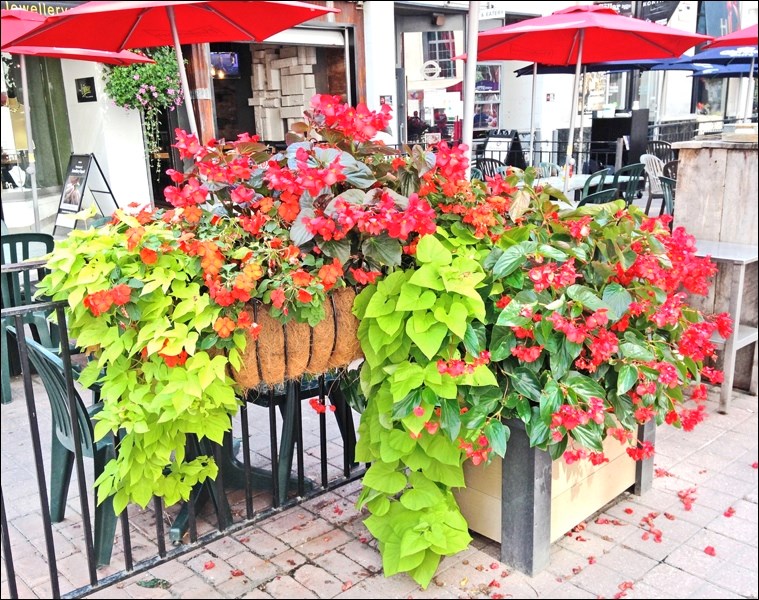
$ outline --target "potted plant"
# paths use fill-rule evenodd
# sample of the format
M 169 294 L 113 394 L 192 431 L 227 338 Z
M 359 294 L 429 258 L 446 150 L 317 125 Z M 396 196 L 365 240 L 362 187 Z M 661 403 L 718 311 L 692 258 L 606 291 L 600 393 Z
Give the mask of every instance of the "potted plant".
M 550 460 L 602 465 L 610 460 L 605 447 L 638 461 L 649 459 L 655 450 L 650 440 L 638 435 L 639 427 L 665 423 L 688 431 L 705 417 L 706 381 L 720 382 L 721 374 L 708 365 L 716 350 L 709 337 L 716 331 L 726 337 L 732 328 L 728 314 L 705 317 L 685 303 L 686 292 L 705 294 L 715 269 L 708 258 L 696 258 L 694 240 L 681 229 L 670 231 L 668 217 L 650 218 L 622 201 L 560 210 L 562 195 L 555 190 L 534 185 L 534 169 L 513 170 L 505 177 L 469 182 L 464 179 L 465 162 L 459 151 L 440 146 L 434 168 L 424 175 L 419 193 L 438 213 L 436 234 L 420 239 L 409 264 L 365 289 L 356 299 L 355 312 L 361 323 L 358 332 L 365 358 L 360 377 L 368 405 L 362 415 L 356 458 L 370 464 L 358 504 L 371 512 L 365 523 L 379 543 L 386 575 L 405 571 L 425 587 L 433 575 L 442 556 L 465 549 L 471 538 L 453 492 L 466 486 L 464 465 L 483 465 L 505 454 L 512 431 L 523 430 L 520 448 L 545 450 L 542 474 L 533 454 L 517 451 L 509 476 L 520 470 L 528 474 L 521 480 L 504 479 L 515 497 L 531 498 L 534 489 L 551 483 Z M 489 506 L 478 505 L 480 520 L 499 519 L 501 480 L 497 480 L 498 500 Z M 534 536 L 531 527 L 545 512 L 512 527 L 519 535 Z M 525 515 L 514 505 L 512 522 Z M 502 543 L 523 543 L 515 537 Z
M 704 317 L 686 305 L 681 288 L 703 293 L 714 266 L 695 256 L 692 241 L 683 231 L 670 232 L 666 218 L 651 219 L 622 202 L 560 211 L 561 192 L 534 185 L 535 169 L 469 182 L 465 149 L 441 143 L 432 151 L 416 146 L 401 154 L 370 139 L 389 122 L 389 105 L 377 114 L 360 105 L 353 109 L 332 96 L 315 96 L 305 123 L 294 126 L 285 151 L 273 153 L 251 136 L 201 145 L 196 138 L 178 130 L 176 149 L 194 164 L 186 173 L 170 172 L 175 185 L 165 190 L 173 211 L 118 212 L 102 230 L 75 231 L 56 248 L 48 264 L 52 272 L 41 284 L 43 294 L 69 301 L 71 337 L 95 354 L 81 382 L 101 381 L 104 406 L 95 435 L 123 431 L 119 455 L 97 482 L 100 498 L 113 494 L 117 512 L 133 500 L 144 506 L 154 494 L 171 503 L 187 498 L 193 484 L 217 473 L 209 456 L 186 462 L 183 449 L 188 433 L 220 441 L 238 404 L 237 393 L 247 387 L 298 377 L 303 372 L 341 366 L 363 354 L 360 382 L 365 401 L 355 459 L 369 463 L 358 504 L 371 512 L 365 523 L 379 542 L 386 575 L 405 571 L 426 587 L 442 556 L 462 551 L 472 539 L 452 491 L 465 485 L 463 464 L 482 465 L 506 453 L 510 417 L 522 422 L 531 446 L 547 450 L 553 459 L 604 461 L 602 443 L 613 436 L 623 440 L 634 459 L 650 456 L 654 449 L 635 437 L 638 424 L 654 421 L 688 429 L 704 417 L 702 376 L 716 380 L 718 374 L 703 364 L 714 353 L 708 336 L 729 327 L 727 317 Z M 351 300 L 356 341 L 339 359 L 299 360 L 303 371 L 263 367 L 256 347 L 262 336 L 303 339 L 325 322 L 326 309 L 346 287 L 361 291 Z M 345 309 L 331 309 L 349 324 Z M 281 340 L 276 354 L 290 352 Z
M 159 119 L 164 110 L 172 111 L 183 103 L 179 70 L 175 52 L 172 47 L 160 47 L 139 52 L 153 59 L 154 63 L 137 64 L 126 66 L 107 66 L 103 73 L 106 93 L 116 105 L 129 110 L 140 110 L 143 114 L 146 152 L 151 157 L 160 151 L 159 132 Z

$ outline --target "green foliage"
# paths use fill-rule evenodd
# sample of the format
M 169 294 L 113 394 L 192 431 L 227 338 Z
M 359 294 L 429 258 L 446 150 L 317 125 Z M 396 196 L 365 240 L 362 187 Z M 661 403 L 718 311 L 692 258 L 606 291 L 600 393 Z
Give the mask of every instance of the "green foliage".
M 360 425 L 356 459 L 370 463 L 358 505 L 371 513 L 365 524 L 379 542 L 386 576 L 405 571 L 426 588 L 441 557 L 464 549 L 470 540 L 451 490 L 465 485 L 462 465 L 469 459 L 476 465 L 506 454 L 510 432 L 504 419 L 523 420 L 532 446 L 548 450 L 554 458 L 603 460 L 603 441 L 609 434 L 630 442 L 629 455 L 640 459 L 653 449 L 637 446 L 636 427 L 650 418 L 689 428 L 701 417 L 700 409 L 684 408 L 683 389 L 700 382 L 701 365 L 695 348 L 681 342 L 701 326 L 701 337 L 716 326 L 693 311 L 668 308 L 681 304 L 680 287 L 703 291 L 711 267 L 695 257 L 683 232 L 670 233 L 663 224 L 620 202 L 558 212 L 555 190 L 531 188 L 534 173 L 513 170 L 504 182 L 459 182 L 455 188 L 439 166 L 450 158 L 438 155 L 438 168 L 426 175 L 426 200 L 439 212 L 437 233 L 420 238 L 415 253 L 395 272 L 365 289 L 354 303 L 365 360 L 359 377 L 366 402 Z

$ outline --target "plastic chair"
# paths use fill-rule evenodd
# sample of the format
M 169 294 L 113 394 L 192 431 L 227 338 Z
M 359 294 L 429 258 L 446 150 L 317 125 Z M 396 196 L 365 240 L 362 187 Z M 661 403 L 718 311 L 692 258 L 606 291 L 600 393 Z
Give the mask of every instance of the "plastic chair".
M 476 168 L 479 169 L 483 176 L 487 177 L 488 176 L 493 177 L 504 174 L 506 164 L 496 159 L 490 158 L 478 158 L 476 162 Z
M 677 179 L 677 175 L 679 160 L 674 160 L 665 163 L 662 168 L 663 176 L 668 177 L 675 180 Z
M 595 172 L 588 177 L 583 187 L 582 194 L 582 199 L 589 195 L 603 190 L 606 176 L 609 174 L 610 168 L 605 168 Z
M 623 198 L 628 206 L 633 203 L 637 193 L 641 177 L 646 166 L 642 163 L 633 163 L 622 167 L 614 173 L 614 179 L 611 185 L 612 189 L 619 193 L 619 197 Z M 621 180 L 622 177 L 627 177 L 626 181 Z
M 10 264 L 19 263 L 31 258 L 38 258 L 52 251 L 54 246 L 54 239 L 51 235 L 39 233 L 24 233 L 2 235 L 2 264 Z M 36 278 L 32 278 L 35 270 L 10 273 L 5 273 L 0 276 L 2 307 L 7 308 L 31 304 L 37 281 L 45 275 L 45 268 L 36 269 Z M 1 344 L 0 371 L 2 403 L 8 403 L 12 400 L 10 382 L 11 374 L 20 374 L 20 367 L 14 344 L 9 343 L 7 328 L 11 325 L 11 321 L 3 318 L 0 322 L 0 340 Z M 45 346 L 52 347 L 57 346 L 57 331 L 47 320 L 49 312 L 35 311 L 27 314 L 23 320 L 30 326 L 34 338 Z
M 75 458 L 75 440 L 70 415 L 66 377 L 62 360 L 32 339 L 26 338 L 30 360 L 39 374 L 48 396 L 52 417 L 53 430 L 52 435 L 50 479 L 50 517 L 53 522 L 61 522 L 64 518 L 70 481 Z M 110 434 L 98 442 L 94 441 L 92 417 L 103 408 L 101 403 L 86 408 L 77 391 L 73 391 L 76 407 L 81 455 L 94 458 L 94 478 L 99 478 L 109 460 L 115 458 L 114 439 Z M 111 496 L 99 504 L 95 501 L 94 548 L 98 567 L 110 563 L 117 520 Z M 10 332 L 15 336 L 15 328 L 9 327 Z
M 561 168 L 558 164 L 550 162 L 539 162 L 539 176 L 544 178 L 553 176 L 557 176 L 561 174 Z
M 643 154 L 640 158 L 641 162 L 645 165 L 646 178 L 648 182 L 648 197 L 645 210 L 648 215 L 653 199 L 662 199 L 662 205 L 659 213 L 663 215 L 664 207 L 664 197 L 659 179 L 663 174 L 662 168 L 664 164 L 662 160 L 652 154 Z
M 618 198 L 618 194 L 616 188 L 609 188 L 584 196 L 577 205 L 579 207 L 588 204 L 604 204 L 612 201 Z
M 646 143 L 646 154 L 651 154 L 657 157 L 664 163 L 675 160 L 675 152 L 672 148 L 669 142 L 662 140 L 653 140 Z
M 669 177 L 661 176 L 659 177 L 663 195 L 663 203 L 662 214 L 674 216 L 674 206 L 675 198 L 676 180 Z

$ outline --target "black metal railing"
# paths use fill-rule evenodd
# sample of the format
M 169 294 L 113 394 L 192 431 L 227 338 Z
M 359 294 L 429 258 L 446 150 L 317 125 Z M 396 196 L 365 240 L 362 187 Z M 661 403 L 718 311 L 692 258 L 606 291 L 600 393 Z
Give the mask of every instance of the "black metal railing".
M 366 468 L 353 462 L 355 441 L 354 413 L 338 387 L 339 381 L 322 376 L 308 383 L 293 382 L 279 388 L 248 394 L 233 422 L 233 427 L 221 445 L 207 441 L 189 440 L 187 451 L 213 455 L 220 468 L 216 481 L 194 490 L 189 501 L 167 508 L 156 496 L 145 511 L 131 505 L 120 514 L 120 535 L 115 536 L 111 566 L 99 570 L 95 553 L 94 500 L 92 477 L 88 476 L 79 428 L 72 427 L 77 492 L 68 495 L 69 509 L 63 522 L 52 523 L 50 506 L 51 470 L 53 408 L 45 399 L 44 389 L 34 371 L 26 335 L 15 335 L 22 369 L 22 381 L 14 381 L 15 397 L 2 406 L 2 449 L 15 448 L 13 460 L 3 460 L 0 504 L 2 523 L 2 552 L 8 581 L 3 583 L 3 597 L 19 598 L 21 589 L 30 589 L 39 597 L 76 598 L 124 580 L 292 506 L 359 478 Z M 69 424 L 81 419 L 79 385 L 75 382 L 73 362 L 66 327 L 65 302 L 38 302 L 24 306 L 2 308 L 2 336 L 9 325 L 17 332 L 31 331 L 24 323 L 26 315 L 43 311 L 54 314 L 60 335 L 60 347 L 56 352 L 63 364 Z M 326 418 L 329 411 L 302 415 L 301 404 L 305 398 L 317 398 L 320 405 L 333 404 L 336 420 Z M 78 550 L 66 556 L 65 578 L 61 573 L 57 549 L 63 538 Z M 2 266 L 2 277 L 40 267 L 41 261 Z M 200 510 L 204 496 L 215 500 L 215 515 Z M 24 528 L 43 531 L 34 545 L 27 542 Z M 25 472 L 35 473 L 36 490 L 27 493 Z M 341 444 L 342 458 L 329 458 L 328 445 Z M 304 444 L 304 427 L 318 435 L 318 443 Z M 253 404 L 268 410 L 268 420 L 250 414 Z M 39 558 L 46 564 L 47 577 L 40 576 Z M 240 495 L 231 489 L 244 490 L 244 500 L 233 500 Z M 268 444 L 262 443 L 268 427 Z M 115 451 L 118 452 L 118 433 L 115 437 Z M 172 526 L 163 526 L 168 516 Z M 35 554 L 35 561 L 29 561 L 29 553 Z M 257 442 L 255 450 L 251 445 L 251 438 Z

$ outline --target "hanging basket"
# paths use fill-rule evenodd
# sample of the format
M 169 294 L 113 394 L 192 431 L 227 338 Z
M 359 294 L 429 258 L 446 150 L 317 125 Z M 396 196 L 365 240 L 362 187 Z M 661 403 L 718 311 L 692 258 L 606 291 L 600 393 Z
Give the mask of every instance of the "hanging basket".
M 357 334 L 359 322 L 352 313 L 355 291 L 346 288 L 330 293 L 325 304 L 325 318 L 314 327 L 292 321 L 284 325 L 270 315 L 267 307 L 259 303 L 253 303 L 254 319 L 261 327 L 258 339 L 249 338 L 242 359 L 242 368 L 238 371 L 233 371 L 233 378 L 245 389 L 250 389 L 262 384 L 272 386 L 310 374 L 318 375 L 332 369 L 344 367 L 362 356 Z

